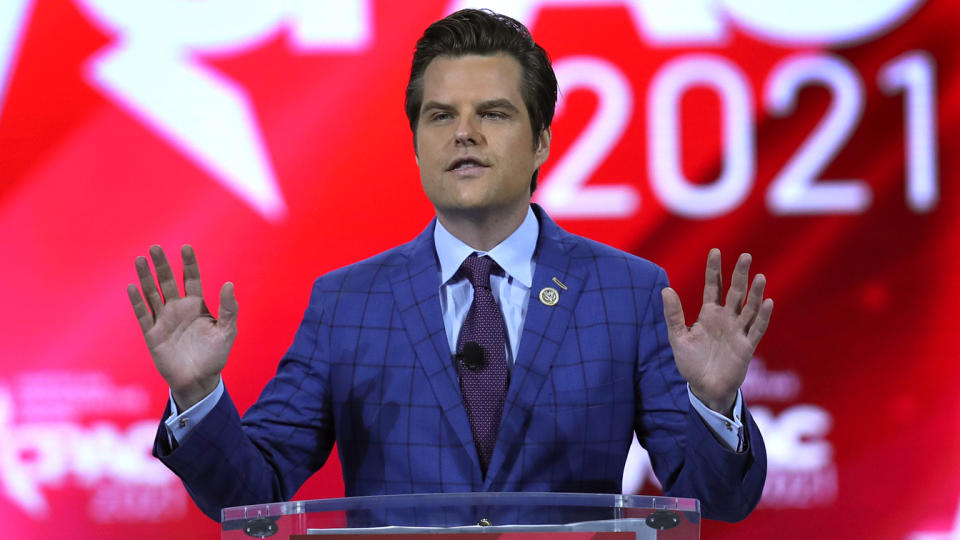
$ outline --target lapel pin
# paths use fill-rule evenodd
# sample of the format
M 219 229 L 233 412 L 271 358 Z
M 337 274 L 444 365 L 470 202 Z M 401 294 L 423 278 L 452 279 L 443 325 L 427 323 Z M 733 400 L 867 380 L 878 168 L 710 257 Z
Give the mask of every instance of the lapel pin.
M 540 290 L 539 297 L 540 301 L 544 304 L 548 306 L 553 306 L 557 304 L 559 300 L 559 294 L 557 290 L 551 287 L 546 287 Z
M 552 277 L 552 281 L 563 290 L 567 290 L 568 288 L 565 284 L 560 281 L 557 277 Z

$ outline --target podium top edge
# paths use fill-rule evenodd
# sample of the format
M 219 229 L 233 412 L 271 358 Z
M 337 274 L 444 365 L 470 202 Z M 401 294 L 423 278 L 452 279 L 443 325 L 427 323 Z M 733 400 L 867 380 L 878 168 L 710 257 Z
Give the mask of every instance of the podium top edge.
M 312 513 L 378 509 L 455 507 L 491 505 L 570 507 L 669 510 L 700 513 L 700 502 L 696 499 L 662 496 L 655 496 L 591 493 L 509 492 L 455 492 L 451 493 L 429 493 L 374 495 L 267 503 L 224 508 L 221 512 L 221 522 Z

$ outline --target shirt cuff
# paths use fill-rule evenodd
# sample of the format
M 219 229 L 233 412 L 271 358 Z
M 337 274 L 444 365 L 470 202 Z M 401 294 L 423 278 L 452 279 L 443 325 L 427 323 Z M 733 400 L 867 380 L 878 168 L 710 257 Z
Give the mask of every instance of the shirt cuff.
M 733 420 L 709 408 L 698 398 L 693 394 L 688 382 L 687 387 L 689 399 L 693 407 L 716 436 L 730 449 L 739 452 L 744 452 L 744 431 L 741 417 L 743 404 L 742 395 L 739 389 L 733 409 Z
M 224 385 L 221 377 L 216 388 L 200 401 L 182 413 L 179 413 L 177 406 L 173 398 L 171 389 L 169 398 L 171 414 L 165 421 L 167 432 L 170 438 L 171 448 L 177 442 L 183 440 L 196 424 L 212 411 L 224 393 Z

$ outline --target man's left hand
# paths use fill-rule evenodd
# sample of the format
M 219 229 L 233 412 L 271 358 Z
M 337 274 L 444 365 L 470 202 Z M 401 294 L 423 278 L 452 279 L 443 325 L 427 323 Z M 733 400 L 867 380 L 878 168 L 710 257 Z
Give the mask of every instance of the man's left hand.
M 747 288 L 751 255 L 746 253 L 740 255 L 733 273 L 730 287 L 724 304 L 722 297 L 721 252 L 715 248 L 708 253 L 703 303 L 697 320 L 692 327 L 687 327 L 679 296 L 673 288 L 663 288 L 662 294 L 669 339 L 679 372 L 687 380 L 694 395 L 714 411 L 730 416 L 740 387 L 744 381 L 749 363 L 760 340 L 768 326 L 773 307 L 773 299 L 763 299 L 765 277 L 762 273 L 755 276 L 748 292 Z

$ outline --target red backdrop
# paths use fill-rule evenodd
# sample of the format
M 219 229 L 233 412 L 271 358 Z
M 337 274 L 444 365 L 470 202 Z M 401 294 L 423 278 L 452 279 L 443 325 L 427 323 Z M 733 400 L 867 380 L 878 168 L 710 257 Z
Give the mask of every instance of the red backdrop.
M 743 388 L 767 440 L 770 467 L 762 506 L 742 525 L 704 524 L 704 538 L 957 538 L 960 533 L 960 407 L 954 390 L 960 378 L 953 314 L 960 296 L 955 145 L 960 142 L 959 9 L 949 0 L 782 0 L 705 0 L 580 3 L 568 1 L 489 2 L 488 6 L 520 17 L 551 54 L 562 88 L 551 153 L 535 198 L 566 228 L 651 259 L 666 268 L 691 313 L 697 309 L 707 249 L 721 247 L 727 275 L 738 251 L 750 251 L 778 307 Z M 406 241 L 425 227 L 433 213 L 420 188 L 402 98 L 414 42 L 428 23 L 461 6 L 459 2 L 339 2 L 335 9 L 307 2 L 239 0 L 128 2 L 120 0 L 6 0 L 0 8 L 0 508 L 4 538 L 50 538 L 66 530 L 75 538 L 216 537 L 218 527 L 195 509 L 176 478 L 147 454 L 167 392 L 150 361 L 123 287 L 134 280 L 133 259 L 157 242 L 173 254 L 187 241 L 197 248 L 208 298 L 214 299 L 222 281 L 234 281 L 240 304 L 240 333 L 223 378 L 241 409 L 253 402 L 291 340 L 315 276 Z M 335 458 L 298 493 L 299 499 L 342 495 L 338 464 Z M 655 493 L 640 452 L 631 459 L 625 491 Z

